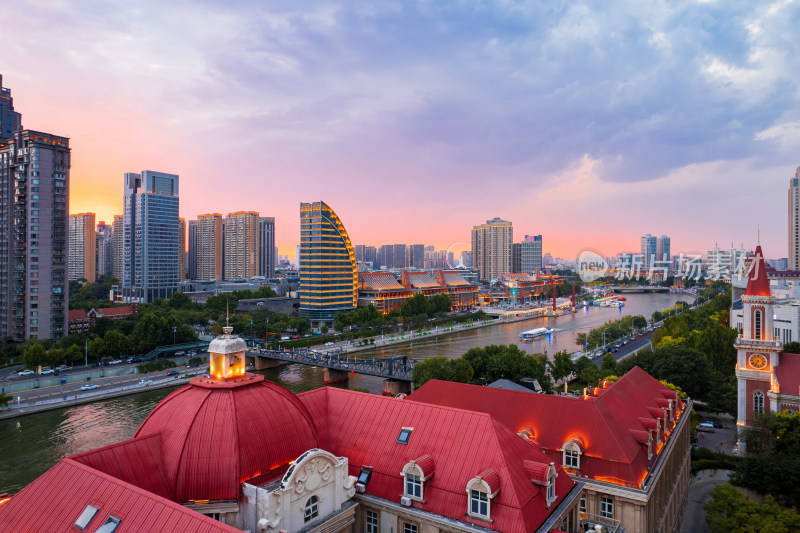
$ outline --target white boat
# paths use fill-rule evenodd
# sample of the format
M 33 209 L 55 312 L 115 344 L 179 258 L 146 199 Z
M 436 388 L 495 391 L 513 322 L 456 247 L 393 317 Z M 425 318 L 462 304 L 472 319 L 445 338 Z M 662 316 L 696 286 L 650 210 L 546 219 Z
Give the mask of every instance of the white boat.
M 522 340 L 529 340 L 537 338 L 541 336 L 549 334 L 555 331 L 551 328 L 535 328 L 537 329 L 528 330 L 520 333 L 519 338 Z
M 602 307 L 614 307 L 621 308 L 624 304 L 624 303 L 618 300 L 610 299 L 611 300 L 606 300 L 601 302 L 599 305 Z

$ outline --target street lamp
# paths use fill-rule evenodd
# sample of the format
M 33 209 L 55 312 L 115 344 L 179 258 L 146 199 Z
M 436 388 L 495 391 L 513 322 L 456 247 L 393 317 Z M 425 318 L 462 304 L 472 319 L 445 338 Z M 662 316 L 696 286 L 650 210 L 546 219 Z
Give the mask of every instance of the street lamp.
M 608 326 L 604 328 L 603 333 L 603 345 L 604 349 L 606 345 L 605 338 L 605 333 L 607 329 L 610 329 L 610 326 Z
M 253 321 L 254 320 L 250 319 L 250 336 L 252 340 L 253 334 Z
M 173 345 L 177 344 L 176 343 L 176 337 L 177 327 L 175 326 L 173 326 Z

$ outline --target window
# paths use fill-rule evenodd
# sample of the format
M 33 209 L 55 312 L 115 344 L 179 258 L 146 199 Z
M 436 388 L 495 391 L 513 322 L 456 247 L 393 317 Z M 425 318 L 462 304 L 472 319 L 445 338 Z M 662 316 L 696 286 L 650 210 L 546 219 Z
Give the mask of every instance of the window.
M 410 497 L 418 499 L 422 499 L 422 482 L 420 476 L 412 473 L 406 473 L 405 478 L 405 494 Z
M 306 523 L 318 517 L 318 500 L 317 496 L 312 496 L 307 502 L 305 507 L 304 520 Z
M 414 524 L 406 523 L 404 523 L 403 529 L 403 533 L 418 533 L 418 526 Z
M 407 445 L 410 438 L 410 436 L 413 430 L 413 428 L 402 428 L 398 438 L 396 442 L 405 445 Z
M 762 391 L 756 391 L 753 395 L 753 412 L 755 413 L 764 414 L 764 396 Z
M 582 513 L 586 513 L 586 498 L 580 498 L 579 505 L 579 512 Z
M 377 512 L 370 511 L 366 511 L 365 522 L 365 533 L 379 533 L 379 520 Z
M 86 530 L 89 524 L 94 517 L 98 511 L 98 508 L 88 504 L 84 510 L 75 522 L 74 526 L 81 530 Z
M 601 497 L 600 507 L 600 513 L 602 517 L 607 518 L 613 518 L 613 502 L 611 498 Z
M 551 474 L 548 478 L 547 493 L 547 499 L 548 505 L 556 500 L 555 483 L 555 474 Z
M 487 492 L 472 489 L 470 492 L 470 514 L 472 514 L 488 518 L 489 516 L 489 500 Z
M 564 451 L 564 466 L 571 468 L 579 468 L 579 455 L 577 451 L 572 449 L 568 449 Z
M 761 339 L 761 326 L 762 318 L 761 311 L 754 311 L 754 337 L 757 341 Z
M 121 521 L 119 518 L 113 516 L 109 516 L 105 523 L 101 527 L 97 529 L 95 533 L 110 533 L 114 532 L 117 528 Z

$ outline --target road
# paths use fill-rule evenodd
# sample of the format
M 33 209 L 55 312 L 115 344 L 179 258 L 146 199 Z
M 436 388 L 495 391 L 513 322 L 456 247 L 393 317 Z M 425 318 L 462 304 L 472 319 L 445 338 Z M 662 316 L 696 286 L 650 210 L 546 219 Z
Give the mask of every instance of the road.
M 651 347 L 651 339 L 654 332 L 646 332 L 644 335 L 638 336 L 633 340 L 628 342 L 619 348 L 617 352 L 610 352 L 616 361 L 619 361 L 628 357 L 639 350 L 646 347 Z M 602 364 L 603 356 L 598 356 L 593 359 L 594 364 L 599 368 Z
M 695 479 L 690 484 L 683 516 L 681 523 L 680 533 L 709 533 L 710 529 L 705 520 L 706 514 L 702 506 L 711 499 L 710 493 L 716 486 L 728 483 L 728 471 L 714 471 L 701 471 Z

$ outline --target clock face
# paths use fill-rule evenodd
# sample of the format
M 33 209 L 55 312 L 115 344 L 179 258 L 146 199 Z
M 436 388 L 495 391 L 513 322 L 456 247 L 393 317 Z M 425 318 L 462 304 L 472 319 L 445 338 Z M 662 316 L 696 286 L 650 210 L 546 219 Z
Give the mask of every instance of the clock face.
M 749 362 L 752 367 L 758 369 L 764 368 L 767 364 L 767 358 L 762 354 L 754 354 L 749 357 Z

